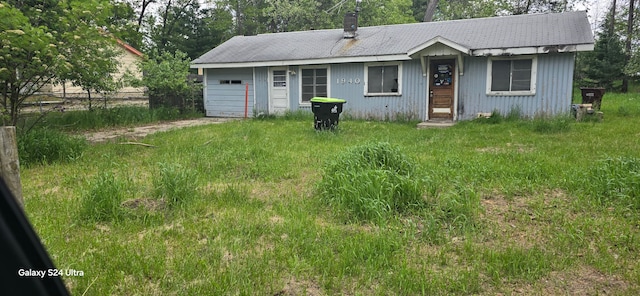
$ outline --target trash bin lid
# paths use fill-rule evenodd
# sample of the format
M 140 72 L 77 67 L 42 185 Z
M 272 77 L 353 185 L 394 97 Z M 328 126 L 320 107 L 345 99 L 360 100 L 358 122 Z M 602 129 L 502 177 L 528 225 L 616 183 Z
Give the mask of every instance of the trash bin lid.
M 311 102 L 322 103 L 346 103 L 346 100 L 342 99 L 333 98 L 317 97 L 312 97 L 314 98 L 310 99 Z

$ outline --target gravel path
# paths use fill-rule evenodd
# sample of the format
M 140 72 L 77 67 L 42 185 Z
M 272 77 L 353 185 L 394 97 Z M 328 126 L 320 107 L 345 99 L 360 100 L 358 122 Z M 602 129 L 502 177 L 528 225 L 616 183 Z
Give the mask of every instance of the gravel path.
M 206 117 L 196 119 L 167 122 L 130 128 L 125 128 L 102 131 L 85 133 L 84 136 L 89 142 L 96 143 L 106 142 L 115 140 L 119 138 L 125 138 L 129 140 L 135 141 L 148 135 L 153 133 L 171 130 L 185 127 L 224 123 L 236 119 L 224 118 L 212 118 Z

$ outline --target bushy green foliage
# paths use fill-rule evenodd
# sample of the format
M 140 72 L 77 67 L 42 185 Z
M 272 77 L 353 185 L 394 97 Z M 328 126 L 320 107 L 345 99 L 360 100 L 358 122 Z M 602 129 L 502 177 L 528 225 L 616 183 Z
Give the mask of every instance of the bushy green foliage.
M 420 207 L 424 202 L 422 195 L 424 181 L 419 174 L 417 165 L 401 152 L 399 148 L 388 143 L 369 143 L 351 148 L 340 154 L 335 156 L 334 160 L 327 163 L 323 169 L 323 178 L 317 185 L 317 190 L 321 198 L 327 203 L 346 215 L 349 220 L 360 221 L 383 221 L 391 214 L 404 212 L 413 208 Z
M 86 141 L 82 138 L 68 135 L 58 131 L 46 128 L 39 128 L 19 135 L 17 141 L 20 163 L 25 166 L 40 164 L 47 164 L 60 161 L 66 161 L 75 159 L 80 156 L 88 145 Z
M 168 207 L 174 207 L 183 203 L 187 200 L 195 197 L 197 193 L 195 185 L 197 182 L 197 175 L 195 171 L 174 163 L 159 163 L 159 169 L 157 175 L 153 180 L 154 196 L 157 198 L 164 198 Z
M 128 182 L 122 180 L 118 178 L 111 172 L 106 171 L 100 173 L 88 182 L 88 188 L 82 193 L 81 202 L 80 216 L 83 220 L 96 222 L 115 221 L 122 219 L 124 213 L 121 204 L 127 195 L 129 187 Z
M 583 180 L 586 180 L 585 184 L 581 184 L 587 192 L 587 194 L 601 202 L 611 202 L 635 209 L 640 211 L 640 158 L 630 157 L 617 157 L 613 158 L 609 157 L 602 160 L 596 163 Z
M 623 70 L 625 67 L 625 57 L 622 43 L 620 39 L 616 34 L 612 34 L 609 30 L 603 30 L 599 35 L 594 47 L 594 51 L 584 53 L 584 62 L 581 69 L 587 79 L 581 81 L 581 85 L 586 86 L 594 86 L 594 84 L 598 86 L 604 87 L 610 91 L 613 87 L 614 81 L 621 79 L 624 75 Z

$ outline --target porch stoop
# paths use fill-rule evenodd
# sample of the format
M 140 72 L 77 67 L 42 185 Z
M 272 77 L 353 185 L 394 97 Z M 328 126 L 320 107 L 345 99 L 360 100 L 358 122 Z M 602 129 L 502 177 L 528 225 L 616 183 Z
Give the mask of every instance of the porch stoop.
M 456 122 L 448 120 L 444 121 L 440 121 L 432 120 L 434 121 L 429 121 L 418 123 L 417 126 L 418 129 L 433 128 L 444 128 L 453 126 Z

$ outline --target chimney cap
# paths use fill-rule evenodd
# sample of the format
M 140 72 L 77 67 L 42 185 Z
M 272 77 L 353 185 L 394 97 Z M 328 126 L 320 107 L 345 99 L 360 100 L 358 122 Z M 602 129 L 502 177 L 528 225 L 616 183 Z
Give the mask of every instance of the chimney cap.
M 358 16 L 357 12 L 349 12 L 345 14 L 344 19 L 344 30 L 343 37 L 346 38 L 354 38 L 356 37 L 356 33 L 358 26 Z

